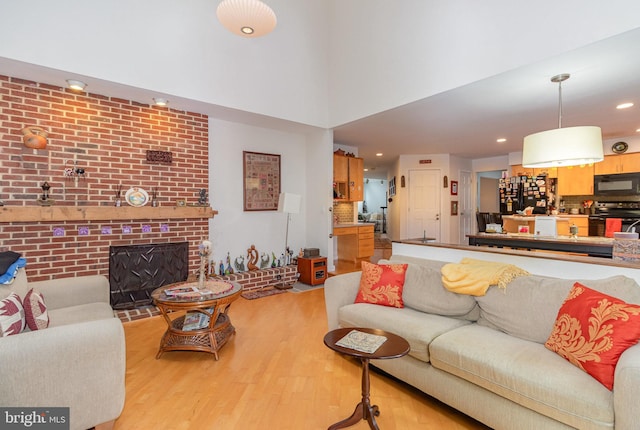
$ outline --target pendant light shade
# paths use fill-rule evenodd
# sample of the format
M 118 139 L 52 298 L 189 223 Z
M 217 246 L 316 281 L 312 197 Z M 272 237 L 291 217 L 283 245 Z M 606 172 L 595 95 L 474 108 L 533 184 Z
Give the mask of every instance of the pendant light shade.
M 246 37 L 259 37 L 268 34 L 275 28 L 277 21 L 274 11 L 267 5 L 259 0 L 224 0 L 218 5 L 217 12 L 217 16 L 222 25 L 234 34 Z
M 562 128 L 562 82 L 571 76 L 568 74 L 560 74 L 551 78 L 552 82 L 559 84 L 559 115 L 558 128 L 528 135 L 524 138 L 523 147 L 522 163 L 523 167 L 536 168 L 571 166 L 589 164 L 602 161 L 604 157 L 601 128 L 594 126 L 583 126 Z
M 555 129 L 532 134 L 524 138 L 522 162 L 523 166 L 533 168 L 571 166 L 595 163 L 603 160 L 603 149 L 601 129 L 595 126 L 582 126 Z

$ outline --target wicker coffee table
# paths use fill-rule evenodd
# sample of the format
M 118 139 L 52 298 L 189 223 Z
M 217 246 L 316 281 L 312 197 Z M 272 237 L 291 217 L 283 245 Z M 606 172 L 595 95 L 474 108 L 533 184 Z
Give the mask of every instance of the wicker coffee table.
M 387 359 L 398 358 L 408 354 L 410 347 L 408 342 L 403 338 L 395 334 L 378 329 L 364 328 L 341 328 L 328 332 L 323 339 L 326 346 L 333 350 L 346 355 L 359 358 L 362 364 L 362 398 L 351 416 L 329 427 L 329 430 L 334 430 L 348 427 L 357 423 L 361 420 L 366 420 L 369 424 L 370 428 L 376 430 L 380 430 L 374 417 L 379 416 L 380 412 L 377 405 L 371 405 L 369 396 L 370 394 L 369 361 L 372 359 Z M 353 349 L 344 347 L 336 344 L 339 341 L 353 330 L 364 333 L 386 337 L 386 341 L 373 352 L 363 352 Z
M 240 284 L 217 281 L 206 281 L 203 286 L 203 290 L 198 290 L 198 282 L 189 282 L 166 285 L 153 291 L 151 296 L 164 317 L 168 327 L 161 340 L 159 350 L 155 358 L 159 358 L 164 352 L 180 350 L 187 351 L 200 351 L 210 353 L 218 360 L 218 352 L 222 347 L 235 332 L 234 328 L 227 313 L 230 304 L 238 298 L 242 292 L 242 288 Z M 188 289 L 194 289 L 199 292 L 189 293 Z M 185 294 L 174 294 L 180 289 Z M 208 289 L 209 293 L 204 292 Z

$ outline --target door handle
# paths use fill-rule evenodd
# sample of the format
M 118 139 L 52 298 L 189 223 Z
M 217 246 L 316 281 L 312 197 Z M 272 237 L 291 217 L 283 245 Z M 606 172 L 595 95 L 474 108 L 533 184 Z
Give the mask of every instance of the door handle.
M 435 216 L 436 220 L 438 220 L 440 219 L 440 215 L 438 214 L 436 214 L 436 218 Z

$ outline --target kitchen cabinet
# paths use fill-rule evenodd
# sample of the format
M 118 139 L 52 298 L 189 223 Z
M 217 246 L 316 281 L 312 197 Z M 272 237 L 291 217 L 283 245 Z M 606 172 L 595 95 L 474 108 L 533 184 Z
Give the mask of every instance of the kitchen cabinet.
M 557 170 L 557 194 L 561 196 L 576 195 L 593 195 L 594 173 L 594 167 L 593 163 L 588 165 L 579 166 L 559 167 Z
M 354 263 L 358 263 L 361 261 L 369 261 L 374 253 L 374 224 L 361 224 L 342 227 L 334 226 L 333 235 L 337 237 L 337 254 L 338 260 Z
M 511 176 L 523 176 L 523 175 L 536 177 L 534 176 L 545 175 L 549 178 L 557 178 L 557 168 L 526 168 L 521 165 L 511 165 Z
M 333 167 L 334 199 L 350 201 L 360 201 L 364 200 L 364 164 L 362 158 L 345 156 L 334 154 L 333 159 Z
M 610 155 L 605 156 L 603 161 L 595 164 L 594 171 L 596 175 L 624 173 L 631 173 L 640 172 L 640 153 L 628 153 L 630 154 Z

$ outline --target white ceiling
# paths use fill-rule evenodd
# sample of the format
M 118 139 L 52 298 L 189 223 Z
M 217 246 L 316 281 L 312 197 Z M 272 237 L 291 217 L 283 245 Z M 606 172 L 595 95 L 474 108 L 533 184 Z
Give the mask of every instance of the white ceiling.
M 359 156 L 365 158 L 365 167 L 370 169 L 366 176 L 373 178 L 386 178 L 386 171 L 400 154 L 448 154 L 471 159 L 501 156 L 521 151 L 524 135 L 558 127 L 558 85 L 550 82 L 550 77 L 560 73 L 571 73 L 571 78 L 562 84 L 563 110 L 562 126 L 596 125 L 601 127 L 605 140 L 639 136 L 640 122 L 640 28 L 596 43 L 568 53 L 508 72 L 339 126 L 334 128 L 334 141 L 339 144 L 357 147 Z M 634 102 L 636 106 L 625 110 L 617 110 L 615 105 L 628 101 Z M 496 143 L 497 138 L 507 138 L 507 143 Z M 378 152 L 383 152 L 382 158 L 374 155 Z

